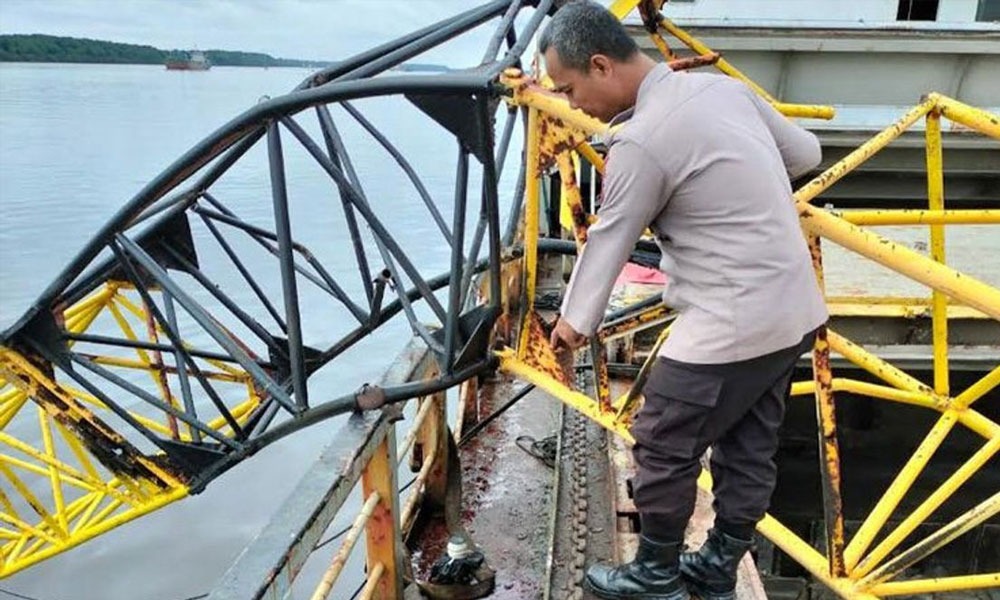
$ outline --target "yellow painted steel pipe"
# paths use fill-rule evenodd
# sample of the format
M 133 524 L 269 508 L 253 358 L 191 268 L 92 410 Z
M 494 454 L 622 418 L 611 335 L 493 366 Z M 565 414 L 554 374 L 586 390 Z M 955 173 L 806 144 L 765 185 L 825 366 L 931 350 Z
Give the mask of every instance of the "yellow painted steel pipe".
M 715 65 L 720 71 L 745 83 L 754 91 L 769 102 L 774 105 L 777 110 L 788 117 L 799 117 L 830 120 L 835 116 L 835 111 L 832 106 L 788 104 L 779 101 L 721 56 Z M 712 53 L 712 49 L 665 17 L 658 22 L 662 28 L 700 55 Z
M 933 374 L 935 392 L 946 397 L 949 393 L 947 298 L 939 289 L 931 289 L 932 322 Z M 935 211 L 944 211 L 944 199 L 943 164 L 940 113 L 931 110 L 925 118 L 926 128 L 925 134 L 928 198 L 929 209 Z M 930 259 L 945 265 L 945 246 L 944 227 L 939 224 L 930 225 Z
M 867 555 L 859 563 L 852 576 L 863 577 L 866 585 L 873 585 L 880 582 L 891 573 L 890 565 L 898 565 L 897 559 L 874 572 L 875 567 L 951 496 L 963 484 L 1000 450 L 1000 437 L 996 437 L 985 444 L 929 496 Z M 980 516 L 984 519 L 989 518 L 989 514 L 983 516 L 980 511 L 984 508 L 995 511 L 1000 508 L 1000 497 L 994 495 L 992 504 L 981 505 L 954 521 L 959 526 L 967 525 Z M 932 535 L 928 540 L 936 540 L 943 539 L 945 544 L 962 532 L 955 532 L 957 526 L 951 524 L 944 527 L 941 531 L 954 533 L 944 539 L 937 534 Z M 926 540 L 913 548 L 922 547 Z
M 866 226 L 895 226 L 934 225 L 955 225 L 959 224 L 982 225 L 1000 224 L 1000 210 L 994 209 L 930 210 L 918 209 L 876 209 L 872 210 L 850 210 L 835 213 L 846 221 L 855 225 Z
M 845 552 L 845 559 L 848 571 L 854 568 L 901 501 L 942 443 L 957 421 L 957 412 L 952 410 L 942 415 L 912 455 L 866 518 L 850 542 Z
M 50 545 L 29 555 L 12 561 L 6 560 L 0 563 L 0 579 L 66 551 L 115 528 L 127 522 L 154 511 L 188 495 L 187 488 L 174 488 L 137 507 L 109 518 L 104 518 L 89 526 L 85 530 L 77 532 L 58 545 Z
M 816 415 L 819 426 L 817 432 L 820 456 L 823 493 L 823 503 L 827 551 L 830 576 L 839 578 L 847 575 L 844 560 L 844 546 L 845 538 L 843 508 L 841 489 L 841 466 L 836 423 L 836 413 L 830 365 L 830 348 L 827 338 L 827 329 L 825 325 L 818 330 L 812 356 L 815 388 Z
M 547 374 L 533 368 L 517 358 L 514 352 L 508 348 L 495 352 L 500 362 L 500 370 L 533 384 L 580 412 L 606 429 L 620 436 L 630 443 L 634 443 L 634 439 L 631 434 L 626 423 L 618 420 L 614 411 L 601 411 L 597 402 L 587 395 L 570 389 L 557 380 Z
M 988 574 L 967 575 L 927 579 L 919 579 L 907 581 L 883 583 L 871 588 L 870 593 L 881 596 L 928 594 L 939 592 L 951 592 L 965 590 L 1000 588 L 1000 573 L 990 573 Z
M 871 573 L 858 583 L 858 587 L 863 589 L 882 582 L 895 576 L 911 565 L 919 561 L 990 518 L 1000 512 L 1000 491 L 963 514 L 877 570 Z
M 987 111 L 968 105 L 946 96 L 936 93 L 932 93 L 927 96 L 929 101 L 933 102 L 942 115 L 949 119 L 993 138 L 1000 139 L 1000 117 Z
M 598 173 L 603 174 L 605 170 L 605 161 L 589 143 L 583 142 L 576 147 L 576 151 L 588 161 Z
M 844 247 L 924 284 L 985 313 L 1000 321 L 1000 290 L 967 275 L 940 264 L 915 251 L 851 224 L 823 210 L 810 205 L 800 199 L 797 204 L 804 230 L 825 237 Z
M 532 79 L 527 77 L 520 71 L 516 69 L 508 69 L 500 78 L 500 82 L 512 91 L 511 101 L 518 105 L 532 107 L 562 120 L 570 127 L 579 129 L 589 134 L 607 133 L 609 129 L 608 125 L 600 120 L 589 115 L 578 109 L 571 108 L 565 96 L 552 92 L 541 87 Z M 532 129 L 529 123 L 529 136 Z
M 529 337 L 531 304 L 534 299 L 537 276 L 537 254 L 539 231 L 539 179 L 542 175 L 538 171 L 540 163 L 540 134 L 538 126 L 539 116 L 537 108 L 528 108 L 527 138 L 525 144 L 525 155 L 526 167 L 525 171 L 526 183 L 524 201 L 524 267 L 523 272 L 524 284 L 521 298 L 524 304 L 520 312 L 523 316 L 517 351 L 519 357 L 523 357 L 526 351 Z
M 932 393 L 932 389 L 901 370 L 833 331 L 829 329 L 828 336 L 831 349 L 842 355 L 851 362 L 868 372 L 898 388 L 908 391 L 928 393 Z M 946 404 L 942 402 L 942 409 Z
M 973 409 L 967 408 L 959 412 L 959 420 L 964 426 L 986 439 L 1000 438 L 1000 425 Z
M 977 381 L 971 386 L 952 400 L 952 406 L 961 410 L 969 407 L 976 401 L 995 388 L 1000 384 L 1000 365 L 991 371 L 985 376 Z
M 935 103 L 931 100 L 927 100 L 907 112 L 903 117 L 860 146 L 824 172 L 795 192 L 795 198 L 805 202 L 811 201 L 832 185 L 858 166 L 866 161 L 898 137 L 915 122 L 925 116 L 933 107 Z
M 810 545 L 768 513 L 757 525 L 757 530 L 804 568 L 812 575 L 836 593 L 842 598 L 853 600 L 878 600 L 877 596 L 863 591 L 856 590 L 852 581 L 848 579 L 831 577 L 828 571 L 829 567 L 827 559 Z

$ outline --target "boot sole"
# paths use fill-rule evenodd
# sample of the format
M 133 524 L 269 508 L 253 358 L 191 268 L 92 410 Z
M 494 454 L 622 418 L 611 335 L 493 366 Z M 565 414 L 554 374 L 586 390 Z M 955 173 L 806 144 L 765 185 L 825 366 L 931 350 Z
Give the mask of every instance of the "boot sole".
M 685 578 L 685 582 L 688 587 L 692 599 L 697 600 L 735 600 L 735 589 L 733 592 L 724 594 L 715 594 L 699 589 L 699 587 L 689 579 Z
M 684 597 L 679 597 L 653 593 L 631 594 L 624 595 L 611 592 L 593 586 L 589 580 L 585 578 L 584 583 L 585 588 L 592 593 L 603 600 L 692 600 L 692 596 L 689 594 Z

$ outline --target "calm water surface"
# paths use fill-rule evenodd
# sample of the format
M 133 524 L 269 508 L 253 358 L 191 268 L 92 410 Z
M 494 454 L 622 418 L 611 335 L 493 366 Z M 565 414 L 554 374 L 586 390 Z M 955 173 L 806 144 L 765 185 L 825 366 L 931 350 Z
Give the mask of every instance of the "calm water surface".
M 98 228 L 146 183 L 202 138 L 267 95 L 286 93 L 310 73 L 300 69 L 215 68 L 205 73 L 169 72 L 158 66 L 6 64 L 0 66 L 0 329 L 12 325 Z M 1 582 L 0 588 L 50 600 L 185 599 L 208 591 L 273 513 L 337 429 L 337 422 L 327 422 L 296 434 L 264 450 L 209 485 L 205 492 L 171 505 Z M 410 186 L 388 156 L 348 122 L 341 127 L 371 202 L 391 216 L 390 229 L 425 275 L 446 271 L 449 255 L 436 228 Z M 346 235 L 331 181 L 285 136 L 293 230 L 352 292 L 360 286 L 352 258 L 325 248 Z M 358 105 L 411 160 L 450 224 L 456 141 L 407 103 L 374 99 Z M 378 377 L 410 336 L 409 326 L 399 318 L 365 341 L 359 352 L 344 357 L 309 380 L 312 399 L 332 398 Z M 217 186 L 219 197 L 248 221 L 272 218 L 266 152 L 257 147 L 240 167 L 232 170 Z M 307 568 L 303 580 L 312 582 L 336 549 L 331 544 Z M 307 343 L 323 346 L 338 328 L 315 327 L 304 331 Z M 304 316 L 324 308 L 307 289 L 302 298 Z M 280 284 L 276 279 L 265 286 L 280 303 Z M 353 591 L 360 568 L 347 569 L 355 577 L 344 586 Z M 503 175 L 508 185 L 517 171 L 512 167 Z M 216 272 L 219 281 L 236 275 Z M 308 597 L 309 590 L 298 590 L 295 597 Z M 333 112 L 340 126 L 345 113 Z

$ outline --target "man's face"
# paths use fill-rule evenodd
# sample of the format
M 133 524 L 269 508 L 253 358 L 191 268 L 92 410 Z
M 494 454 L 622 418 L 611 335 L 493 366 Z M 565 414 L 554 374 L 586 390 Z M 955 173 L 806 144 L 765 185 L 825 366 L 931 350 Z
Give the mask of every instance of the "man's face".
M 591 58 L 590 69 L 586 72 L 563 65 L 554 47 L 549 47 L 544 54 L 546 69 L 555 86 L 555 91 L 566 94 L 572 108 L 578 108 L 588 114 L 606 122 L 620 112 L 616 91 L 612 62 L 601 54 Z

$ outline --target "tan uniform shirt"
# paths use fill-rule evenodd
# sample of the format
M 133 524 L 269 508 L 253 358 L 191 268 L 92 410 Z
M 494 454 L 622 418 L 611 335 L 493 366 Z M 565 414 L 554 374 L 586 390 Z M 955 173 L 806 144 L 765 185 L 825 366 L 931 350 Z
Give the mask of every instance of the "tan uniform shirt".
M 690 363 L 727 363 L 756 357 L 794 345 L 828 318 L 825 303 L 818 287 L 792 198 L 789 177 L 796 178 L 820 163 L 820 146 L 815 136 L 786 119 L 742 83 L 727 76 L 692 73 L 675 73 L 660 63 L 643 79 L 634 109 L 616 117 L 615 122 L 628 121 L 610 137 L 602 204 L 574 270 L 562 307 L 562 316 L 577 331 L 590 336 L 601 322 L 615 280 L 644 229 L 651 226 L 662 252 L 661 269 L 668 277 L 662 300 L 680 313 L 659 355 Z

